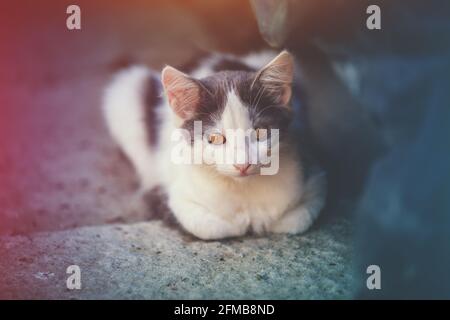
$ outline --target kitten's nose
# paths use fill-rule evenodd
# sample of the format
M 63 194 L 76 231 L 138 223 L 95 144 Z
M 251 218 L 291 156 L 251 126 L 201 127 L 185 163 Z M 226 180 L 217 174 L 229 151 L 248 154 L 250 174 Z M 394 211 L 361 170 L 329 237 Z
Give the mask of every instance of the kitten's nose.
M 233 165 L 236 169 L 240 171 L 241 174 L 244 174 L 248 169 L 251 165 L 247 163 L 243 164 L 237 164 Z

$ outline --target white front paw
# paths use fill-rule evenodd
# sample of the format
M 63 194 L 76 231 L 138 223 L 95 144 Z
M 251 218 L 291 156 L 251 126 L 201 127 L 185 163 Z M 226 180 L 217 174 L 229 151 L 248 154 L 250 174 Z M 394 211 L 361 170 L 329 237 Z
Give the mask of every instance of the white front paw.
M 184 228 L 195 236 L 203 240 L 212 240 L 240 236 L 245 234 L 247 230 L 249 222 L 249 218 L 236 218 L 231 222 L 228 221 L 210 214 L 211 215 L 205 215 L 201 222 L 202 223 L 185 225 Z
M 274 233 L 288 233 L 295 234 L 302 233 L 306 231 L 310 228 L 313 223 L 313 218 L 308 209 L 304 207 L 300 207 L 286 213 L 270 227 L 270 231 Z
M 241 235 L 246 233 L 250 224 L 250 219 L 249 215 L 245 214 L 241 214 L 237 213 L 231 220 L 231 222 L 235 228 L 239 230 L 238 233 L 241 234 Z

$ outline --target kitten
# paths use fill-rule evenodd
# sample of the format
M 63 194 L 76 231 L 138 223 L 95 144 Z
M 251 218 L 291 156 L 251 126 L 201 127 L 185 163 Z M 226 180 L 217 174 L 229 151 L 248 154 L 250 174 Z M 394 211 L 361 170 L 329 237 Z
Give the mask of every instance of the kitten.
M 270 51 L 241 58 L 227 55 L 215 55 L 206 58 L 188 75 L 170 66 L 164 68 L 161 75 L 145 67 L 135 66 L 118 73 L 105 92 L 103 104 L 104 115 L 111 134 L 132 163 L 140 179 L 143 190 L 149 190 L 156 186 L 162 186 L 167 195 L 169 208 L 184 229 L 197 237 L 205 240 L 241 236 L 250 231 L 257 233 L 302 233 L 310 227 L 324 205 L 325 191 L 325 176 L 321 173 L 306 174 L 304 167 L 304 156 L 297 150 L 298 138 L 289 125 L 293 112 L 290 104 L 295 66 L 293 58 L 288 52 L 284 51 L 275 57 Z M 200 162 L 177 161 L 195 153 L 198 147 L 204 151 Z M 219 161 L 225 149 L 235 151 L 237 156 L 226 161 Z M 270 163 L 257 161 L 261 150 L 269 156 Z M 232 132 L 249 132 L 240 143 Z M 195 132 L 199 125 L 202 133 Z

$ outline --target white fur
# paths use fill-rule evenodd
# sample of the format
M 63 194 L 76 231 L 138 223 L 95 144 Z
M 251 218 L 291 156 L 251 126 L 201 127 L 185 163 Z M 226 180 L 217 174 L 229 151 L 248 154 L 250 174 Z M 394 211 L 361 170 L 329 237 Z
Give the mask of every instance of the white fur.
M 291 150 L 284 151 L 280 156 L 280 167 L 277 175 L 253 175 L 243 178 L 236 178 L 229 172 L 234 169 L 198 165 L 176 164 L 171 161 L 171 152 L 173 145 L 170 138 L 173 131 L 179 125 L 179 120 L 173 113 L 166 100 L 161 107 L 161 135 L 159 152 L 151 152 L 148 146 L 143 120 L 142 87 L 146 77 L 150 75 L 150 71 L 141 67 L 135 67 L 119 74 L 106 91 L 104 106 L 105 119 L 114 138 L 133 163 L 145 189 L 160 183 L 165 189 L 168 196 L 168 205 L 182 226 L 189 232 L 202 239 L 217 239 L 244 235 L 250 230 L 260 234 L 265 232 L 286 233 L 302 233 L 310 227 L 323 205 L 324 178 L 318 175 L 305 182 L 300 161 Z M 221 124 L 222 128 L 245 128 L 250 126 L 248 112 L 234 91 L 230 90 Z M 197 76 L 212 73 L 208 67 L 213 63 L 205 63 L 192 75 Z M 263 62 L 260 55 L 253 62 L 252 66 L 261 67 L 276 55 L 270 55 Z
M 216 146 L 215 149 L 222 149 L 223 152 L 225 148 L 232 148 L 232 151 L 237 164 L 239 158 L 241 164 L 249 161 L 249 156 L 247 150 L 247 146 L 243 144 L 241 145 L 236 143 L 239 138 L 243 138 L 244 133 L 245 130 L 252 129 L 252 125 L 249 114 L 248 109 L 244 107 L 240 99 L 233 89 L 230 89 L 227 95 L 227 99 L 221 119 L 217 124 L 217 129 L 224 133 L 228 130 L 232 130 L 232 131 L 241 129 L 242 136 L 236 136 L 233 140 L 227 137 L 227 143 L 221 146 Z M 219 172 L 233 176 L 239 176 L 239 171 L 230 163 L 225 162 L 225 163 L 216 164 L 216 168 Z M 254 174 L 255 166 L 251 167 Z M 226 136 L 230 138 L 230 135 Z
M 154 166 L 156 155 L 152 153 L 149 147 L 147 130 L 144 122 L 143 95 L 144 86 L 151 73 L 150 70 L 142 66 L 134 66 L 117 74 L 112 81 L 106 90 L 103 99 L 103 109 L 106 122 L 112 136 L 132 162 L 140 180 L 142 189 L 149 189 L 158 184 L 159 180 L 157 176 L 158 171 Z

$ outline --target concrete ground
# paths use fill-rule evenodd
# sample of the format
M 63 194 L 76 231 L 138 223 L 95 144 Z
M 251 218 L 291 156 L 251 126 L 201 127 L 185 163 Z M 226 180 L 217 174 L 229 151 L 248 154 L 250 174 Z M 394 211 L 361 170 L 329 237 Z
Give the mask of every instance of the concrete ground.
M 283 298 L 287 299 L 346 298 L 351 297 L 351 224 L 348 218 L 328 213 L 308 234 L 297 236 L 276 236 L 207 242 L 195 240 L 152 218 L 146 203 L 135 196 L 136 184 L 132 170 L 120 154 L 107 133 L 99 109 L 102 90 L 116 67 L 133 59 L 160 69 L 165 64 L 181 64 L 191 58 L 199 47 L 216 49 L 227 47 L 199 21 L 198 14 L 180 6 L 177 1 L 148 3 L 136 0 L 125 10 L 119 3 L 106 9 L 81 1 L 83 19 L 81 32 L 65 30 L 65 8 L 57 1 L 36 9 L 30 3 L 19 8 L 12 4 L 1 10 L 5 15 L 1 20 L 7 30 L 13 30 L 15 36 L 7 38 L 9 46 L 1 54 L 1 61 L 8 61 L 0 75 L 2 113 L 0 131 L 0 298 L 61 299 L 123 298 L 127 299 L 194 298 Z M 238 32 L 225 28 L 225 34 L 234 34 L 232 47 L 244 51 L 251 44 L 260 45 L 260 40 L 255 40 L 256 26 L 251 18 Z M 74 264 L 80 266 L 82 274 L 82 290 L 66 289 L 66 267 Z M 223 29 L 219 21 L 209 18 L 207 25 L 216 23 L 218 32 Z M 205 7 L 199 16 L 210 16 Z
M 19 298 L 34 299 L 38 298 L 53 299 L 326 299 L 349 298 L 351 294 L 351 251 L 349 247 L 348 222 L 342 221 L 324 224 L 303 236 L 276 236 L 208 242 L 186 239 L 177 231 L 166 227 L 157 221 L 123 224 L 79 228 L 63 231 L 38 233 L 28 236 L 1 237 L 0 249 L 2 277 L 0 284 L 0 298 L 13 299 Z M 81 269 L 81 290 L 69 290 L 66 286 L 66 267 L 77 264 Z

